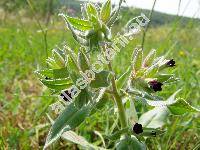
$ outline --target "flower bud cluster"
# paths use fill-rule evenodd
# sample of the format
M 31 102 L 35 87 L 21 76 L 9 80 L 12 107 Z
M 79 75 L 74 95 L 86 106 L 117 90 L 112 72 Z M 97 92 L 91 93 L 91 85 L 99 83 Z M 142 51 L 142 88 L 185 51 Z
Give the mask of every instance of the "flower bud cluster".
M 129 84 L 130 88 L 133 88 L 150 93 L 161 91 L 162 91 L 163 88 L 162 87 L 168 80 L 173 78 L 173 75 L 169 74 L 163 74 L 162 72 L 168 68 L 173 67 L 175 66 L 175 62 L 172 58 L 171 60 L 166 59 L 162 56 L 163 57 L 157 57 L 156 59 L 155 55 L 156 51 L 154 50 L 150 51 L 150 52 L 143 60 L 143 50 L 141 49 L 136 48 L 133 53 L 132 66 L 132 70 L 133 70 L 130 78 L 130 82 Z

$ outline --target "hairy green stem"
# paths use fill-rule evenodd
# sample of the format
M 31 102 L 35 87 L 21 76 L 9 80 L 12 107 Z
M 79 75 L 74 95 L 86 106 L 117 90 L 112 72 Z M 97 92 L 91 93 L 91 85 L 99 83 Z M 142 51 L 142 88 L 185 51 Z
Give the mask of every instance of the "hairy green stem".
M 115 77 L 113 76 L 111 80 L 112 84 L 114 98 L 118 108 L 119 117 L 121 125 L 121 128 L 126 128 L 127 126 L 127 121 L 124 107 L 122 101 L 122 100 L 117 90 L 115 82 Z M 113 72 L 112 66 L 110 62 L 108 65 L 109 70 Z

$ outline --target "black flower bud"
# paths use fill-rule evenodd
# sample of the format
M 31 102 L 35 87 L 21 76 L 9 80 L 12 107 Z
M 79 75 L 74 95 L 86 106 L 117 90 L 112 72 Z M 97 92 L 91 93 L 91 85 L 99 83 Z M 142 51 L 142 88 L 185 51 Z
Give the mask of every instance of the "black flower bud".
M 162 83 L 155 80 L 149 82 L 150 88 L 154 90 L 155 92 L 163 90 L 162 89 L 161 85 L 162 87 L 163 84 Z
M 139 134 L 143 132 L 142 125 L 137 123 L 133 126 L 133 131 L 134 133 Z
M 175 66 L 175 62 L 172 58 L 171 60 L 170 60 L 165 64 L 169 67 L 174 67 Z

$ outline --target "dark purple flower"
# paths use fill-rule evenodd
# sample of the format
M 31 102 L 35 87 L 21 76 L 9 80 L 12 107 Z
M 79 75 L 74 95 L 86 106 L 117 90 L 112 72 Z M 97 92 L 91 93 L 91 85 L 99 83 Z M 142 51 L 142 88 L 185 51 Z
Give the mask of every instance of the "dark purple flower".
M 137 123 L 133 126 L 133 129 L 134 133 L 139 134 L 143 132 L 142 125 Z
M 66 102 L 71 100 L 72 98 L 72 94 L 68 91 L 70 90 L 66 90 L 64 91 L 59 95 L 63 98 L 62 99 L 66 101 Z
M 149 82 L 150 88 L 154 90 L 155 92 L 163 90 L 162 89 L 161 85 L 162 87 L 163 84 L 162 83 L 155 80 Z
M 171 67 L 175 66 L 175 62 L 172 58 L 171 60 L 170 60 L 165 64 L 169 67 Z

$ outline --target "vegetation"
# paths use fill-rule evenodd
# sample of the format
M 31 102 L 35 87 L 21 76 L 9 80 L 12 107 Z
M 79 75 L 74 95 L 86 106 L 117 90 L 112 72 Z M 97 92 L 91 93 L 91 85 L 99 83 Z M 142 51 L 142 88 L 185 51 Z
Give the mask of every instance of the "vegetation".
M 0 144 L 1 149 L 38 149 L 43 148 L 47 134 L 50 128 L 50 122 L 46 115 L 47 111 L 55 118 L 58 116 L 49 109 L 49 105 L 57 101 L 57 97 L 51 96 L 51 91 L 42 86 L 34 73 L 35 70 L 43 69 L 46 67 L 45 60 L 47 56 L 46 49 L 49 57 L 51 53 L 50 50 L 58 46 L 62 48 L 63 42 L 71 47 L 77 54 L 79 47 L 65 26 L 65 22 L 56 16 L 52 16 L 51 21 L 47 24 L 48 29 L 45 35 L 42 31 L 46 26 L 40 19 L 41 28 L 36 20 L 38 17 L 31 16 L 20 14 L 4 14 L 8 17 L 2 19 L 0 26 L 0 55 L 1 59 L 0 66 L 1 72 L 0 77 L 2 78 L 0 85 L 4 91 L 0 93 Z M 179 89 L 183 89 L 176 96 L 183 98 L 194 107 L 199 108 L 199 88 L 200 64 L 198 56 L 200 55 L 199 32 L 198 20 L 192 19 L 185 22 L 183 27 L 181 23 L 182 18 L 179 19 L 171 20 L 168 24 L 159 25 L 155 27 L 153 21 L 147 33 L 144 48 L 144 56 L 146 56 L 151 49 L 156 48 L 158 56 L 168 53 L 168 58 L 172 58 L 176 60 L 176 68 L 167 70 L 167 73 L 176 74 L 180 81 L 172 85 L 165 85 L 162 91 L 157 94 L 165 99 Z M 165 121 L 165 125 L 159 129 L 167 132 L 158 136 L 145 139 L 146 146 L 150 149 L 189 149 L 198 148 L 200 138 L 199 133 L 200 122 L 198 113 L 186 113 L 182 116 L 170 116 Z M 116 124 L 117 116 L 114 112 L 114 102 L 108 101 L 104 108 L 85 120 L 78 128 L 74 129 L 74 131 L 85 138 L 91 143 L 100 147 L 104 147 L 104 141 L 108 149 L 113 147 L 115 143 L 108 141 L 107 136 L 111 134 L 111 130 L 114 133 L 120 129 L 120 121 Z M 116 55 L 113 64 L 113 69 L 116 73 L 118 78 L 124 73 L 130 64 L 132 52 L 136 46 L 141 44 L 141 40 L 143 35 L 142 32 Z M 59 140 L 49 148 L 56 149 L 76 149 L 80 148 L 79 146 L 63 140 Z M 116 34 L 126 22 L 132 18 L 129 14 L 135 10 L 128 10 L 131 12 L 125 12 L 121 14 L 123 16 L 122 21 L 118 21 L 112 30 Z M 144 106 L 136 102 L 135 107 L 139 117 L 146 112 L 154 107 L 150 106 Z M 111 126 L 114 122 L 117 126 Z M 105 140 L 102 141 L 101 134 Z

